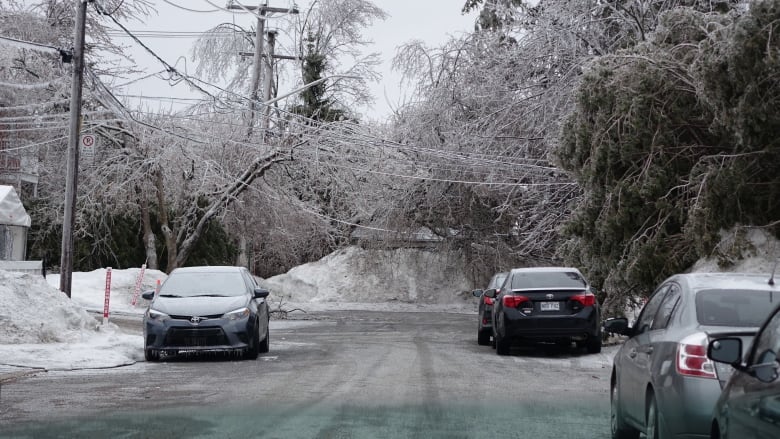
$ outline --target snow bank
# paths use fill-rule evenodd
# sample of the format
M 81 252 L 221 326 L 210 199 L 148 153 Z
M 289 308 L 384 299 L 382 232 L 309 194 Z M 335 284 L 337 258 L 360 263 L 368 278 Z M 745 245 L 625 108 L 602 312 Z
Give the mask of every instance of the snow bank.
M 773 235 L 762 229 L 744 229 L 737 228 L 721 232 L 721 239 L 712 256 L 701 259 L 692 266 L 690 272 L 722 272 L 771 273 L 780 254 L 780 243 Z
M 39 275 L 0 271 L 0 301 L 3 305 L 0 311 L 0 338 L 3 344 L 38 343 L 50 343 L 82 340 L 86 334 L 95 332 L 96 320 L 82 308 L 71 301 L 63 293 L 52 287 Z
M 471 283 L 466 276 L 464 260 L 451 254 L 418 249 L 368 250 L 353 246 L 335 252 L 318 261 L 295 267 L 286 273 L 263 280 L 261 284 L 272 292 L 273 296 L 297 303 L 348 302 L 355 303 L 403 302 L 410 303 L 439 304 L 458 303 L 473 299 L 470 294 Z
M 103 325 L 78 302 L 69 298 L 40 275 L 0 271 L 0 362 L 1 366 L 14 367 L 39 368 L 49 370 L 65 370 L 114 367 L 133 363 L 143 358 L 143 336 L 125 334 L 113 323 Z M 100 285 L 100 273 L 74 273 L 73 291 L 82 291 L 82 298 L 92 298 L 86 302 L 100 301 L 101 311 L 103 292 L 105 288 L 105 272 Z M 120 273 L 118 278 L 133 277 L 132 273 Z M 99 288 L 85 287 L 92 284 L 99 285 Z
M 141 268 L 129 268 L 127 269 L 113 269 L 111 277 L 111 293 L 109 305 L 111 312 L 134 314 L 143 313 L 148 303 L 138 296 L 135 307 L 131 304 L 135 291 L 136 284 Z M 104 305 L 106 275 L 107 269 L 99 269 L 89 272 L 72 272 L 71 297 L 74 302 L 91 311 L 103 312 Z M 158 280 L 162 283 L 168 277 L 163 271 L 146 269 L 141 284 L 140 292 L 155 288 Z M 59 289 L 60 274 L 49 274 L 46 279 L 50 286 Z

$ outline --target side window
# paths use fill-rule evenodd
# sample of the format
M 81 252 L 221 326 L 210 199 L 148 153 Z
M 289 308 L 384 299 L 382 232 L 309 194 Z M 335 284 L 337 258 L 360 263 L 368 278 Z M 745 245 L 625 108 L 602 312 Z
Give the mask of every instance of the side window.
M 751 360 L 751 364 L 767 362 L 766 360 L 775 358 L 780 351 L 780 307 L 771 317 L 767 324 L 756 340 L 755 347 Z
M 668 285 L 663 285 L 653 294 L 645 305 L 637 321 L 635 334 L 640 334 L 650 330 L 655 316 L 668 289 Z
M 661 303 L 651 326 L 652 330 L 662 329 L 666 328 L 677 305 L 680 299 L 681 289 L 679 285 L 675 284 L 670 284 L 669 288 L 664 298 Z
M 255 287 L 255 283 L 253 278 L 251 276 L 246 270 L 242 270 L 241 272 L 245 283 L 250 291 L 253 291 Z
M 501 292 L 505 292 L 509 290 L 511 290 L 511 284 L 513 276 L 512 275 L 508 275 L 504 280 L 501 285 L 500 288 Z

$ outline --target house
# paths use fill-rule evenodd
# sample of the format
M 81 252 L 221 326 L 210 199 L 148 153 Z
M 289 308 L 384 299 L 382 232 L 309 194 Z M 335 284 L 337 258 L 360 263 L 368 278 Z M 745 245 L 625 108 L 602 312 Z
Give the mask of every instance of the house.
M 13 186 L 0 185 L 0 260 L 9 261 L 21 261 L 25 259 L 26 255 L 27 231 L 31 224 L 31 220 L 20 200 Z

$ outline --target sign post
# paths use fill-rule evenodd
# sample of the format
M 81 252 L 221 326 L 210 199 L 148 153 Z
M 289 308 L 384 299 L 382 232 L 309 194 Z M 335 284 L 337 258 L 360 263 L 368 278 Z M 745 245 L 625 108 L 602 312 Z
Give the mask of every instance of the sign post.
M 108 323 L 109 315 L 109 301 L 110 297 L 111 277 L 111 267 L 108 267 L 106 273 L 105 295 L 103 315 L 103 324 Z
M 143 264 L 141 268 L 136 282 L 133 296 L 131 304 L 132 306 L 136 306 L 138 297 L 139 296 L 145 271 L 146 265 L 147 264 Z

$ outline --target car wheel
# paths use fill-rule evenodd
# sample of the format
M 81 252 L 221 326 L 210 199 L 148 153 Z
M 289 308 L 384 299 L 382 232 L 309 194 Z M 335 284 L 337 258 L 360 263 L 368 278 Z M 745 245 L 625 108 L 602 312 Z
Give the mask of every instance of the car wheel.
M 586 349 L 588 353 L 593 354 L 600 353 L 602 348 L 602 342 L 601 338 L 597 336 L 598 337 L 593 337 L 589 338 L 586 342 Z
M 160 358 L 160 353 L 158 350 L 147 348 L 145 348 L 144 351 L 146 361 L 153 362 L 157 362 Z
M 657 402 L 652 392 L 649 397 L 646 419 L 646 430 L 645 434 L 647 439 L 667 439 L 668 435 L 666 434 L 663 421 L 662 416 L 657 406 Z
M 260 342 L 259 348 L 259 352 L 262 353 L 268 353 L 269 351 L 270 339 L 270 329 L 267 329 L 266 335 L 264 339 Z
M 618 388 L 616 384 L 613 384 L 611 389 L 610 402 L 611 414 L 610 412 L 611 430 L 612 439 L 639 439 L 639 431 L 626 425 L 623 416 L 618 395 Z
M 491 343 L 491 335 L 492 331 L 490 330 L 479 330 L 478 333 L 477 341 L 479 345 L 487 345 Z
M 495 332 L 495 343 L 496 353 L 501 356 L 508 355 L 510 350 L 510 345 L 508 340 L 501 336 L 499 332 Z
M 710 435 L 710 439 L 722 439 L 722 437 L 720 433 L 720 429 L 717 421 L 713 421 L 713 425 L 712 426 Z
M 259 333 L 259 328 L 256 324 L 251 338 L 249 344 L 245 353 L 245 358 L 247 359 L 254 360 L 258 358 L 260 346 Z

